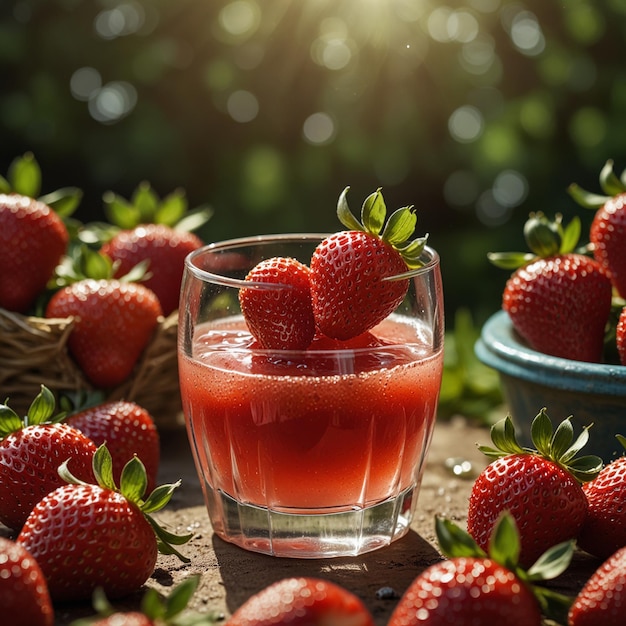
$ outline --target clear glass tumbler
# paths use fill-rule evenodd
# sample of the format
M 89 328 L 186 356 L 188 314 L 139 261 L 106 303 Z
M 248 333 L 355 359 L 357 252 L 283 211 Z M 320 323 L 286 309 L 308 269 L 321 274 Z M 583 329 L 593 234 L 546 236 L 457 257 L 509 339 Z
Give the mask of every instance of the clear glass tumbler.
M 409 530 L 434 425 L 443 365 L 443 300 L 438 254 L 426 247 L 422 267 L 411 274 L 408 294 L 396 311 L 368 333 L 346 343 L 320 338 L 303 351 L 267 350 L 256 347 L 239 309 L 238 292 L 248 271 L 262 259 L 279 256 L 293 257 L 308 265 L 313 251 L 324 235 L 268 235 L 207 245 L 188 256 L 181 294 L 179 329 L 179 372 L 182 400 L 188 434 L 211 523 L 218 536 L 245 549 L 283 557 L 316 558 L 355 555 L 380 548 L 403 536 Z M 258 288 L 279 289 L 285 286 L 267 285 Z

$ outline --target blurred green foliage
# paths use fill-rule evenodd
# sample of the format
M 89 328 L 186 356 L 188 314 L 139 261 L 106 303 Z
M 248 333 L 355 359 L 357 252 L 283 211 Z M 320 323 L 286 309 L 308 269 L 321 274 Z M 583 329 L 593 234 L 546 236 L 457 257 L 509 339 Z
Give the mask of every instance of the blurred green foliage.
M 584 231 L 592 217 L 566 196 L 569 183 L 596 189 L 598 172 L 609 157 L 621 168 L 626 164 L 626 68 L 625 64 L 626 2 L 621 0 L 551 2 L 543 0 L 104 0 L 2 0 L 0 14 L 0 171 L 5 171 L 15 157 L 32 150 L 42 167 L 44 191 L 75 185 L 85 193 L 76 216 L 84 221 L 104 219 L 103 194 L 110 192 L 129 198 L 141 181 L 147 181 L 160 196 L 182 187 L 192 206 L 210 204 L 214 214 L 201 234 L 206 241 L 266 232 L 333 231 L 339 227 L 334 211 L 340 191 L 349 184 L 354 205 L 381 185 L 390 209 L 413 203 L 418 209 L 418 234 L 430 233 L 429 242 L 441 253 L 447 317 L 452 321 L 458 308 L 468 308 L 477 327 L 498 307 L 506 274 L 487 263 L 487 252 L 516 249 L 523 243 L 522 228 L 530 210 L 581 216 Z

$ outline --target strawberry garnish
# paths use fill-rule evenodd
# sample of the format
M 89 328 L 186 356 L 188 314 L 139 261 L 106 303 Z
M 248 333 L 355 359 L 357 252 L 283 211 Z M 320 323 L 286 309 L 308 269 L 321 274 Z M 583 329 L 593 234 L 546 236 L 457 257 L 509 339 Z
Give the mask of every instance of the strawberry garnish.
M 20 530 L 32 509 L 43 497 L 65 483 L 57 471 L 59 465 L 68 459 L 72 471 L 83 480 L 92 480 L 92 460 L 96 447 L 86 435 L 66 424 L 60 422 L 65 418 L 65 414 L 55 412 L 55 397 L 49 389 L 42 386 L 40 393 L 35 397 L 25 416 L 21 417 L 7 404 L 0 404 L 0 522 L 14 530 Z
M 504 511 L 509 512 L 514 518 L 520 533 L 521 544 L 520 563 L 527 566 L 554 544 L 577 538 L 587 514 L 587 501 L 580 483 L 593 479 L 602 467 L 602 460 L 595 455 L 576 456 L 589 439 L 588 428 L 584 429 L 577 439 L 573 441 L 573 428 L 570 419 L 563 420 L 554 431 L 549 417 L 543 408 L 531 424 L 531 436 L 536 449 L 521 446 L 518 442 L 512 420 L 509 416 L 498 422 L 491 428 L 491 437 L 495 447 L 479 446 L 480 450 L 493 460 L 477 478 L 470 494 L 467 525 L 469 533 L 483 549 L 487 548 L 497 520 Z
M 50 594 L 54 601 L 69 601 L 89 598 L 95 589 L 100 587 L 108 597 L 120 597 L 137 590 L 152 575 L 159 550 L 165 554 L 176 554 L 182 561 L 189 561 L 173 548 L 188 541 L 192 535 L 175 535 L 164 530 L 151 515 L 165 506 L 179 483 L 160 486 L 145 497 L 147 479 L 142 462 L 136 456 L 123 468 L 119 489 L 113 479 L 112 458 L 105 445 L 101 445 L 93 456 L 93 472 L 98 484 L 84 483 L 70 473 L 66 462 L 60 466 L 59 473 L 68 483 L 51 492 L 38 503 L 28 517 L 17 539 L 37 560 L 48 582 Z
M 113 478 L 116 483 L 120 482 L 122 468 L 136 455 L 142 462 L 145 468 L 148 480 L 148 490 L 155 488 L 160 458 L 160 448 L 159 435 L 154 420 L 148 411 L 134 402 L 120 400 L 98 404 L 81 410 L 67 418 L 66 423 L 82 432 L 98 446 L 106 442 L 113 460 Z
M 276 257 L 259 262 L 246 276 L 246 281 L 254 285 L 240 289 L 239 298 L 242 311 L 249 329 L 262 348 L 271 349 L 302 350 L 307 348 L 315 335 L 315 325 L 311 300 L 309 276 L 311 272 L 307 266 L 292 258 Z
M 372 616 L 359 598 L 339 585 L 326 580 L 306 577 L 283 579 L 267 587 L 246 601 L 232 616 L 227 622 L 225 626 L 283 626 L 299 624 L 316 625 L 329 624 L 359 626 L 374 626 Z
M 611 556 L 593 573 L 575 599 L 569 612 L 567 626 L 622 626 L 624 622 L 624 615 L 626 608 L 626 546 L 620 548 Z
M 61 219 L 48 205 L 26 196 L 15 194 L 0 194 L 0 286 L 0 306 L 12 311 L 23 313 L 29 310 L 39 295 L 44 291 L 68 245 L 69 237 L 66 227 Z
M 408 270 L 421 266 L 420 257 L 426 243 L 426 236 L 409 242 L 418 220 L 413 207 L 409 206 L 398 209 L 386 221 L 387 209 L 380 189 L 366 198 L 362 206 L 361 222 L 350 212 L 346 197 L 349 188 L 345 188 L 339 199 L 337 213 L 342 224 L 351 230 L 337 233 L 325 238 L 316 249 L 311 260 L 311 293 L 316 326 L 324 334 L 336 339 L 346 340 L 368 331 L 394 311 L 407 293 L 409 280 L 405 275 Z
M 531 348 L 543 353 L 564 358 L 589 362 L 601 362 L 603 357 L 605 331 L 611 311 L 612 291 L 611 282 L 604 268 L 596 260 L 573 251 L 580 233 L 580 221 L 576 219 L 563 229 L 560 215 L 552 222 L 541 213 L 532 214 L 525 226 L 524 233 L 531 252 L 493 253 L 488 256 L 494 264 L 506 269 L 516 269 L 507 282 L 503 293 L 502 307 L 508 314 L 515 329 Z
M 622 455 L 603 467 L 597 477 L 583 485 L 583 490 L 588 502 L 588 513 L 578 538 L 578 544 L 580 548 L 601 559 L 606 559 L 618 549 L 626 545 L 626 456 Z M 620 443 L 626 450 L 626 438 L 617 434 Z
M 69 285 L 56 292 L 48 304 L 45 317 L 54 318 L 74 317 L 74 325 L 68 340 L 68 349 L 90 382 L 98 388 L 112 388 L 124 382 L 131 374 L 138 360 L 151 338 L 161 316 L 162 312 L 157 296 L 151 290 L 140 284 L 109 279 L 83 279 Z
M 473 539 L 450 521 L 437 518 L 436 531 L 442 553 L 448 558 L 429 567 L 413 581 L 401 599 L 388 622 L 388 626 L 456 626 L 460 624 L 511 624 L 517 626 L 541 626 L 541 613 L 560 618 L 566 611 L 569 604 L 568 599 L 535 584 L 556 577 L 568 567 L 573 553 L 572 542 L 556 545 L 548 551 L 527 571 L 520 567 L 517 560 L 520 547 L 515 521 L 506 513 L 498 521 L 487 553 Z
M 52 626 L 54 622 L 54 612 L 45 578 L 39 566 L 36 561 L 23 546 L 8 539 L 0 537 L 0 605 L 4 619 L 9 621 L 12 626 Z

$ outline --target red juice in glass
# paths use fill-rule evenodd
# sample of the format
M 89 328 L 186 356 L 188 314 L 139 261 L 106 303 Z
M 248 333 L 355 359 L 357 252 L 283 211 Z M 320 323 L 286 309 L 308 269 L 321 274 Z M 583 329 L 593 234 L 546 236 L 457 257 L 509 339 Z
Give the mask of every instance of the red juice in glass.
M 224 315 L 233 301 L 222 293 L 219 308 L 211 298 L 200 306 L 221 312 L 187 329 L 181 328 L 183 349 L 179 359 L 179 378 L 188 432 L 210 517 L 216 534 L 245 548 L 280 556 L 313 557 L 357 554 L 386 545 L 408 531 L 434 424 L 442 371 L 443 349 L 439 275 L 432 286 L 413 284 L 406 309 L 394 314 L 367 333 L 346 342 L 317 337 L 305 351 L 271 351 L 258 348 L 240 314 Z M 421 317 L 416 312 L 425 311 L 434 291 L 437 304 Z

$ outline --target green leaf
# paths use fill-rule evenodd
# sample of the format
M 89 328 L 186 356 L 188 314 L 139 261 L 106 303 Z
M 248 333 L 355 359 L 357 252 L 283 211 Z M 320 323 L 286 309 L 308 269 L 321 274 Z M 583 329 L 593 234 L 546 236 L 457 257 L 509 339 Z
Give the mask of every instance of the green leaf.
M 377 191 L 369 195 L 365 200 L 362 206 L 361 217 L 361 222 L 366 232 L 376 235 L 381 234 L 386 217 L 387 211 L 380 187 Z
M 213 210 L 207 206 L 203 206 L 188 212 L 182 219 L 180 219 L 175 226 L 175 230 L 185 232 L 191 232 L 195 231 L 206 224 L 213 215 Z
M 155 512 L 163 508 L 170 500 L 174 490 L 180 486 L 181 482 L 180 480 L 172 484 L 167 484 L 156 487 L 141 506 L 141 510 L 145 513 L 150 513 Z
M 568 464 L 582 449 L 587 443 L 589 439 L 589 430 L 590 426 L 586 426 L 582 431 L 571 446 L 562 454 L 560 458 L 560 462 L 564 464 Z
M 568 186 L 567 191 L 569 195 L 573 198 L 575 202 L 584 208 L 592 209 L 595 210 L 604 205 L 611 197 L 592 193 L 585 190 L 576 184 L 573 183 Z
M 182 545 L 187 542 L 192 538 L 193 534 L 191 533 L 184 535 L 177 535 L 168 532 L 163 528 L 149 515 L 145 515 L 146 519 L 151 525 L 157 538 L 158 548 L 162 554 L 176 555 L 180 560 L 186 563 L 190 562 L 190 559 L 184 556 L 175 549 L 173 545 Z
M 141 216 L 139 210 L 123 198 L 111 192 L 105 192 L 103 199 L 105 213 L 109 222 L 117 226 L 122 229 L 131 229 L 139 224 Z
M 557 427 L 552 439 L 551 446 L 551 455 L 552 459 L 558 462 L 560 461 L 562 456 L 566 453 L 572 444 L 573 440 L 573 427 L 569 418 L 562 421 Z
M 166 613 L 166 609 L 162 600 L 157 591 L 153 588 L 148 588 L 142 597 L 141 608 L 142 613 L 148 617 L 154 623 L 160 623 L 164 620 Z
M 101 444 L 94 453 L 93 462 L 93 472 L 99 486 L 116 491 L 118 490 L 113 477 L 112 460 L 111 454 L 105 444 Z
M 593 455 L 587 455 L 571 460 L 568 464 L 568 469 L 575 477 L 581 483 L 587 482 L 594 479 L 602 469 L 603 465 L 602 459 L 600 457 Z
M 164 198 L 155 210 L 154 218 L 154 222 L 172 227 L 178 223 L 186 213 L 188 206 L 184 190 L 177 189 Z
M 566 254 L 573 251 L 578 243 L 581 233 L 581 220 L 577 215 L 568 224 L 563 231 L 561 244 L 559 252 L 561 254 Z
M 62 218 L 67 218 L 71 216 L 79 205 L 83 195 L 82 190 L 76 187 L 65 187 L 57 190 L 48 194 L 42 196 L 38 199 L 52 208 Z
M 531 253 L 515 252 L 505 252 L 501 253 L 488 253 L 487 258 L 492 264 L 501 269 L 514 270 L 519 268 L 527 264 L 537 258 L 535 254 Z
M 408 240 L 412 235 L 415 230 L 417 222 L 417 216 L 412 207 L 403 207 L 393 212 L 389 218 L 382 233 L 382 239 L 396 248 Z
M 438 541 L 441 552 L 449 558 L 462 557 L 485 557 L 486 553 L 479 547 L 471 536 L 451 521 L 444 518 L 435 517 L 435 528 Z
M 337 206 L 337 215 L 340 222 L 349 230 L 363 231 L 364 227 L 357 219 L 350 210 L 347 201 L 347 193 L 351 187 L 346 187 L 340 195 Z
M 152 188 L 149 182 L 143 180 L 137 187 L 134 192 L 131 201 L 136 210 L 138 211 L 140 223 L 150 223 L 154 221 L 154 217 L 158 208 L 159 202 L 159 198 Z
M 9 167 L 8 175 L 8 179 L 14 192 L 28 197 L 35 198 L 39 195 L 41 184 L 41 171 L 39 166 L 32 153 L 28 152 L 21 157 L 14 159 Z
M 54 394 L 46 387 L 43 384 L 39 393 L 32 402 L 28 410 L 26 421 L 26 425 L 36 425 L 46 423 L 54 414 L 56 403 Z
M 14 410 L 5 404 L 0 404 L 0 439 L 2 439 L 13 432 L 17 432 L 23 428 L 24 424 L 22 420 Z
M 196 591 L 200 581 L 200 576 L 194 575 L 187 578 L 173 588 L 166 600 L 166 609 L 164 615 L 164 619 L 170 619 L 179 614 L 186 608 L 191 598 Z
M 570 565 L 574 552 L 574 541 L 567 541 L 554 546 L 546 551 L 527 571 L 527 578 L 532 581 L 541 581 L 554 579 L 564 572 Z
M 546 457 L 550 459 L 551 451 L 551 446 L 553 435 L 553 427 L 550 419 L 544 407 L 531 422 L 531 440 L 539 452 Z
M 625 191 L 626 189 L 619 178 L 615 175 L 613 168 L 613 160 L 607 160 L 600 173 L 599 179 L 602 190 L 609 196 L 615 196 Z
M 510 513 L 504 512 L 497 521 L 492 532 L 489 543 L 489 556 L 502 565 L 513 571 L 517 565 L 521 548 L 517 526 L 513 517 Z
M 128 461 L 122 470 L 120 481 L 120 492 L 131 502 L 138 504 L 144 496 L 147 486 L 147 476 L 145 466 L 136 455 Z
M 616 437 L 621 445 L 626 451 L 626 437 L 622 436 L 621 434 L 617 434 Z
M 500 420 L 492 426 L 490 433 L 491 433 L 492 442 L 497 449 L 510 454 L 515 454 L 524 452 L 524 450 L 517 441 L 515 430 L 512 419 L 508 414 L 504 419 Z

